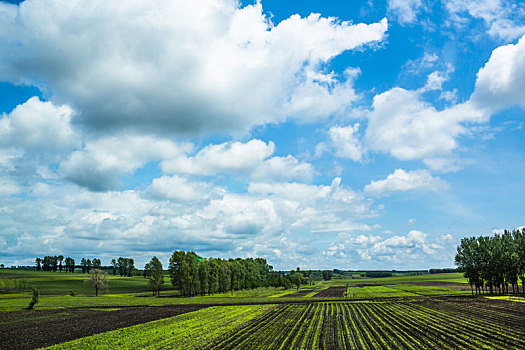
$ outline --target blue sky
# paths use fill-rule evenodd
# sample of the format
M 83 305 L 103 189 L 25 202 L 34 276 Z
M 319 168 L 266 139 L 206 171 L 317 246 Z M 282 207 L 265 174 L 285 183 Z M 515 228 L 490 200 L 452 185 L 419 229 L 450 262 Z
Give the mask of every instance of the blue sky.
M 491 234 L 525 225 L 523 217 L 525 190 L 525 142 L 523 127 L 525 112 L 525 6 L 517 1 L 480 0 L 404 1 L 259 1 L 205 0 L 194 2 L 160 0 L 111 3 L 101 1 L 29 0 L 20 3 L 0 2 L 0 262 L 6 265 L 31 264 L 36 256 L 100 257 L 105 264 L 117 256 L 134 257 L 139 267 L 156 254 L 166 263 L 173 250 L 194 250 L 204 257 L 264 257 L 277 269 L 303 268 L 378 269 L 417 269 L 452 266 L 456 244 L 466 235 Z

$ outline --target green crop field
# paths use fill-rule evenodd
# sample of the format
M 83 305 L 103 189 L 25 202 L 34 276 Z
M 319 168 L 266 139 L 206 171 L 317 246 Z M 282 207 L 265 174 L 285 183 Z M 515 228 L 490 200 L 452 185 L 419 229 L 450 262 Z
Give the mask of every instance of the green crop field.
M 464 348 L 525 348 L 525 326 L 522 322 L 524 308 L 519 308 L 520 315 L 511 314 L 497 307 L 488 308 L 482 303 L 469 303 L 469 310 L 462 312 L 462 304 L 448 301 L 437 304 L 428 302 L 364 303 L 322 303 L 299 305 L 288 305 L 277 307 L 263 318 L 248 324 L 213 347 L 219 349 L 274 349 L 278 348 L 293 349 L 408 349 L 431 348 L 449 349 Z

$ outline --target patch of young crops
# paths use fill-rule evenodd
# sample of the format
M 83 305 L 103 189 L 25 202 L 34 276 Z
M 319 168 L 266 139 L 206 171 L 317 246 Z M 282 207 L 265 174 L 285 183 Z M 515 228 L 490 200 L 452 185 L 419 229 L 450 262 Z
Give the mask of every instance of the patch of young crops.
M 249 306 L 231 306 L 211 307 L 169 318 L 98 334 L 51 346 L 45 349 L 157 349 L 161 348 L 172 349 L 197 349 L 206 348 L 213 342 L 227 334 L 236 332 L 239 328 L 255 318 L 263 316 L 275 306 L 269 305 L 253 305 Z
M 512 318 L 505 317 L 507 309 L 494 306 L 486 308 L 483 303 L 468 300 L 464 302 L 431 301 L 417 302 L 381 302 L 359 303 L 343 302 L 282 305 L 265 314 L 263 318 L 256 319 L 213 345 L 214 349 L 375 349 L 411 349 L 434 348 L 446 349 L 465 348 L 508 348 L 521 349 L 525 348 L 525 307 L 519 302 Z M 483 316 L 483 310 L 488 310 L 488 316 Z

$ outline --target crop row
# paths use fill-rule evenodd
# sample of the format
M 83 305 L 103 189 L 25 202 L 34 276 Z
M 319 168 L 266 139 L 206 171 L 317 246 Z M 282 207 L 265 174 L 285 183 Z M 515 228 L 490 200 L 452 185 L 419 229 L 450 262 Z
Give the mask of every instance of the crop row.
M 525 331 L 521 325 L 525 323 L 525 317 L 517 324 L 498 320 L 497 308 L 492 309 L 491 317 L 482 317 L 475 312 L 461 313 L 461 303 L 451 303 L 445 308 L 437 302 L 397 302 L 395 303 L 316 303 L 300 305 L 284 305 L 276 308 L 259 319 L 253 321 L 215 345 L 215 349 L 388 349 L 414 349 L 437 348 L 445 349 L 462 348 L 512 348 L 521 349 L 525 348 Z M 499 314 L 504 315 L 506 309 L 500 309 Z
M 177 316 L 98 334 L 55 345 L 45 349 L 158 349 L 162 348 L 177 349 L 198 349 L 207 348 L 218 339 L 238 330 L 251 320 L 267 313 L 274 305 L 252 305 L 250 306 L 221 306 L 211 307 Z

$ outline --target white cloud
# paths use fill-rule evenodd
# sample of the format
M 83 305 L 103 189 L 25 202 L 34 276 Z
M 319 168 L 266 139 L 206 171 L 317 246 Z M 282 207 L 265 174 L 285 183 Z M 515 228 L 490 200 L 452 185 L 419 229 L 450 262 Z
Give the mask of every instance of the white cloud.
M 381 266 L 388 269 L 395 268 L 402 266 L 408 262 L 418 263 L 420 268 L 425 268 L 432 267 L 432 263 L 442 264 L 445 263 L 449 264 L 452 259 L 447 252 L 454 250 L 452 237 L 449 235 L 444 235 L 435 239 L 430 239 L 429 234 L 418 230 L 412 230 L 403 236 L 396 235 L 385 238 L 380 236 L 371 235 L 359 235 L 352 237 L 336 240 L 323 254 L 333 257 L 340 263 L 346 263 L 358 267 L 365 267 L 370 264 L 370 261 L 374 261 L 375 266 Z M 431 266 L 421 266 L 422 261 Z
M 26 102 L 17 106 L 10 114 L 2 114 L 0 121 L 0 147 L 8 148 L 15 147 L 19 147 L 32 153 L 41 153 L 45 152 L 56 153 L 61 153 L 69 151 L 79 144 L 78 136 L 73 130 L 70 123 L 73 112 L 68 106 L 56 106 L 49 102 L 43 102 L 37 97 L 32 97 Z
M 177 176 L 164 176 L 154 179 L 149 187 L 145 191 L 146 196 L 154 199 L 165 200 L 172 200 L 186 202 L 203 200 L 209 196 L 211 188 L 210 184 L 203 182 L 196 182 L 188 181 L 188 179 Z
M 286 157 L 273 157 L 268 159 L 261 165 L 256 167 L 252 173 L 251 178 L 256 181 L 268 181 L 272 180 L 281 181 L 311 181 L 315 173 L 314 167 L 310 163 L 298 161 L 295 157 L 289 155 Z
M 256 138 L 245 143 L 239 142 L 228 142 L 220 144 L 206 146 L 202 149 L 193 157 L 181 156 L 162 162 L 161 166 L 164 172 L 171 173 L 177 173 L 197 175 L 213 175 L 222 172 L 242 172 L 249 173 L 257 166 L 263 163 L 264 160 L 273 154 L 275 146 L 271 141 L 267 143 Z
M 3 5 L 1 11 L 0 40 L 2 44 L 0 78 L 14 83 L 39 86 L 54 102 L 70 104 L 78 112 L 74 119 L 96 130 L 106 131 L 128 129 L 144 131 L 190 133 L 222 131 L 243 132 L 255 125 L 285 121 L 289 116 L 301 121 L 316 120 L 344 110 L 355 97 L 352 85 L 355 75 L 352 70 L 345 76 L 327 81 L 322 64 L 345 51 L 382 41 L 388 26 L 386 19 L 373 24 L 353 24 L 313 14 L 305 18 L 295 15 L 277 24 L 265 16 L 260 2 L 240 8 L 236 0 L 204 0 L 196 4 L 183 1 L 143 0 L 118 3 L 103 1 L 34 0 L 15 5 Z
M 414 24 L 417 20 L 417 16 L 421 11 L 424 7 L 421 0 L 388 0 L 388 11 L 396 17 L 399 23 L 404 24 Z
M 468 103 L 461 104 L 439 111 L 421 99 L 419 92 L 407 90 L 400 88 L 394 88 L 374 97 L 372 109 L 368 116 L 369 121 L 366 133 L 366 141 L 369 149 L 387 152 L 400 160 L 408 160 L 434 157 L 448 154 L 457 147 L 457 137 L 468 132 L 462 124 L 484 122 L 488 120 L 489 115 Z
M 471 97 L 471 101 L 478 106 L 494 111 L 515 105 L 525 107 L 525 35 L 515 44 L 510 44 L 498 47 L 493 51 L 489 60 L 478 72 L 476 81 L 475 90 Z
M 347 126 L 345 127 L 335 126 L 331 128 L 328 133 L 332 144 L 335 149 L 335 156 L 342 158 L 347 158 L 351 159 L 355 161 L 360 161 L 364 152 L 362 148 L 362 145 L 360 140 L 358 131 L 361 124 L 357 123 L 356 124 Z
M 177 145 L 170 141 L 146 136 L 137 136 L 129 135 L 120 137 L 106 137 L 87 143 L 83 149 L 73 152 L 68 159 L 60 164 L 59 173 L 63 178 L 94 191 L 103 191 L 117 189 L 121 184 L 121 177 L 128 174 L 132 174 L 136 169 L 140 168 L 149 162 L 178 157 L 182 153 L 191 149 L 190 145 Z
M 423 92 L 437 90 L 442 90 L 442 85 L 449 79 L 449 75 L 455 70 L 450 63 L 445 71 L 435 71 L 431 73 L 427 76 L 427 81 L 424 87 L 420 89 Z
M 1 178 L 0 179 L 0 195 L 3 196 L 11 196 L 11 195 L 19 193 L 21 190 L 20 186 L 15 182 L 9 179 Z
M 488 29 L 488 34 L 494 37 L 509 41 L 521 36 L 525 33 L 525 25 L 522 24 L 525 17 L 525 8 L 523 3 L 513 3 L 509 1 L 493 0 L 444 0 L 445 7 L 450 14 L 452 22 L 457 26 L 462 26 L 469 22 L 470 18 L 479 19 L 483 21 Z
M 443 189 L 447 189 L 451 186 L 447 182 L 437 177 L 433 177 L 427 170 L 422 170 L 406 171 L 402 169 L 396 169 L 392 174 L 388 175 L 386 179 L 374 181 L 364 187 L 364 192 L 370 195 L 381 196 L 397 192 L 401 192 L 419 189 L 434 191 L 438 191 Z

